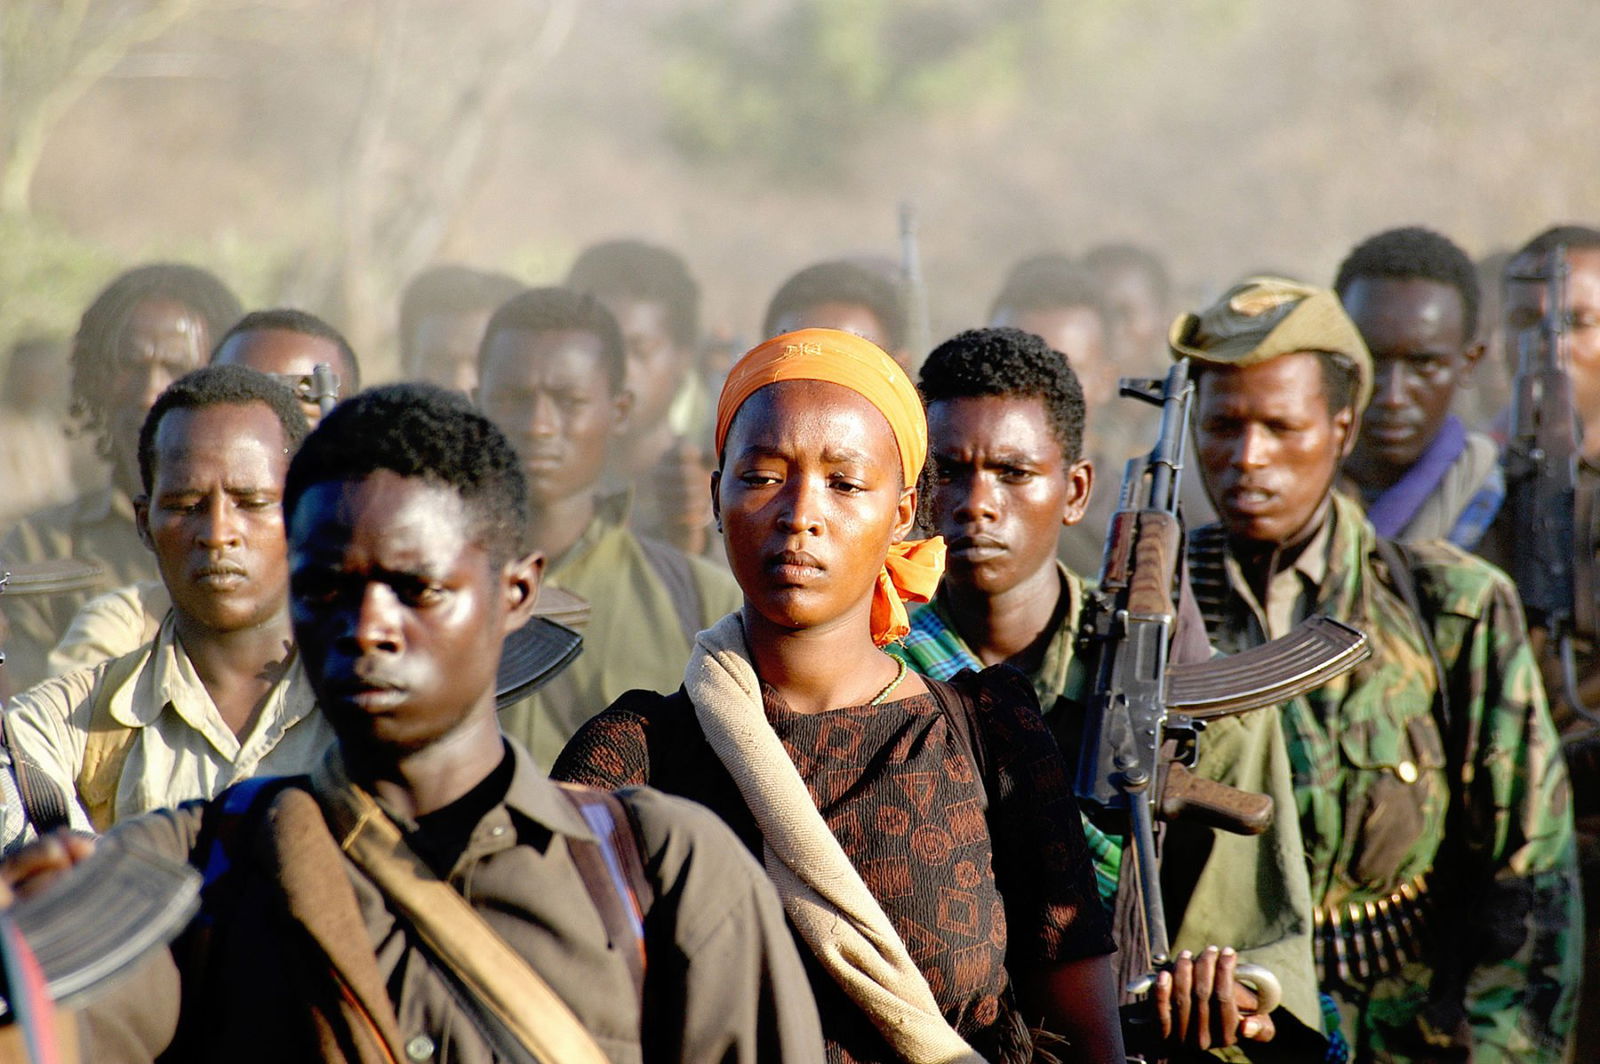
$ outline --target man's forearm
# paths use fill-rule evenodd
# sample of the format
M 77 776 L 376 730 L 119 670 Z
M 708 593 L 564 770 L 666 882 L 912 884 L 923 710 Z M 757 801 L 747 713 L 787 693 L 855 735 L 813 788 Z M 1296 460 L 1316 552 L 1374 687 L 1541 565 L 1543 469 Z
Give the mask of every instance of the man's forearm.
M 1018 988 L 1030 1016 L 1042 1016 L 1046 1028 L 1066 1039 L 1070 1046 L 1060 1055 L 1063 1060 L 1089 1064 L 1122 1064 L 1126 1059 L 1121 1032 L 1115 983 L 1116 979 L 1110 956 L 1097 956 L 1062 963 L 1028 977 L 1018 976 Z

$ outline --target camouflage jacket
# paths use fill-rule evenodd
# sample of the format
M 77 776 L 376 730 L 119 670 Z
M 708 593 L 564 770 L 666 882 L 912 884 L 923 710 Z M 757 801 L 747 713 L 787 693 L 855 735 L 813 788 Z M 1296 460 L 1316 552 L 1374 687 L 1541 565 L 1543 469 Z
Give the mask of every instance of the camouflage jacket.
M 1446 682 L 1445 708 L 1435 705 L 1438 672 L 1418 620 L 1383 560 L 1375 533 L 1354 502 L 1336 494 L 1331 502 L 1328 569 L 1309 609 L 1353 624 L 1369 634 L 1374 654 L 1354 671 L 1283 707 L 1281 717 L 1252 713 L 1238 719 L 1248 728 L 1282 724 L 1310 877 L 1311 899 L 1323 920 L 1341 915 L 1346 933 L 1328 937 L 1321 979 L 1337 1000 L 1357 1060 L 1412 1061 L 1450 1056 L 1448 1047 L 1470 1043 L 1474 1062 L 1558 1061 L 1572 1025 L 1582 923 L 1568 778 L 1515 591 L 1500 570 L 1447 544 L 1413 544 L 1406 549 L 1415 592 Z M 1190 562 L 1197 595 L 1216 649 L 1232 653 L 1264 640 L 1265 622 L 1242 593 L 1243 577 L 1217 525 L 1190 536 Z M 1424 894 L 1417 904 L 1400 904 L 1401 892 L 1421 884 Z

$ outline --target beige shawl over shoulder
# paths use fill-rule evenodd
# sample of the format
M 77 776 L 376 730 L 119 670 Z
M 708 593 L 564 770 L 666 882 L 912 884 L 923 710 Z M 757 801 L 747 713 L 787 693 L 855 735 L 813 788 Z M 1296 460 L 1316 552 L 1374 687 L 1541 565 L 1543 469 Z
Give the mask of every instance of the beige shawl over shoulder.
M 875 897 L 871 894 L 816 807 L 800 775 L 766 719 L 759 683 L 746 645 L 740 615 L 731 614 L 698 636 L 686 672 L 685 687 L 707 740 L 735 782 L 765 839 L 764 863 L 794 926 L 828 972 L 870 1017 L 893 1048 L 907 1061 L 931 1064 L 981 1064 L 982 1059 L 945 1020 L 926 981 Z

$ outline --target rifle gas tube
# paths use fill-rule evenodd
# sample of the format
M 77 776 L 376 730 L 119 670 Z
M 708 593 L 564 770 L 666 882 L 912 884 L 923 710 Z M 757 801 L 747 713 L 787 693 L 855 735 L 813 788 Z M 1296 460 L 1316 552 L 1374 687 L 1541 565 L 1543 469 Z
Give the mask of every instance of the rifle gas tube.
M 1271 824 L 1272 804 L 1267 796 L 1249 794 L 1188 773 L 1197 758 L 1197 740 L 1208 719 L 1274 704 L 1318 686 L 1355 665 L 1369 653 L 1363 633 L 1325 617 L 1311 618 L 1288 635 L 1235 656 L 1190 664 L 1170 665 L 1167 656 L 1176 619 L 1183 537 L 1179 498 L 1193 389 L 1187 360 L 1179 360 L 1163 380 L 1122 380 L 1121 393 L 1162 407 L 1158 440 L 1147 456 L 1130 460 L 1123 480 L 1120 505 L 1109 530 L 1098 590 L 1092 596 L 1080 646 L 1094 683 L 1087 702 L 1075 790 L 1096 824 L 1128 838 L 1124 859 L 1132 862 L 1127 882 L 1136 890 L 1140 942 L 1123 944 L 1123 953 L 1147 959 L 1127 973 L 1126 994 L 1147 995 L 1157 972 L 1170 961 L 1170 942 L 1160 887 L 1156 820 L 1187 816 L 1235 833 L 1256 834 Z M 1262 1012 L 1270 1012 L 1282 998 L 1276 977 L 1258 965 L 1240 963 L 1235 977 L 1256 989 Z
M 912 365 L 916 365 L 929 354 L 932 345 L 929 303 L 922 265 L 919 241 L 918 214 L 913 202 L 905 201 L 899 207 L 899 228 L 901 259 L 901 282 L 907 322 L 906 346 L 910 352 Z

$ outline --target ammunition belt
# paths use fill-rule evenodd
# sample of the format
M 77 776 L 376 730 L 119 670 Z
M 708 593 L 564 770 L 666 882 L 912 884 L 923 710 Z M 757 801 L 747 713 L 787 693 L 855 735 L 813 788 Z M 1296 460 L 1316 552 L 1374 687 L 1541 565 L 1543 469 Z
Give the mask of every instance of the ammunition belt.
M 1418 957 L 1424 948 L 1427 915 L 1431 907 L 1425 876 L 1418 874 L 1385 898 L 1314 907 L 1314 948 L 1320 983 L 1324 985 L 1334 982 L 1350 986 L 1360 986 L 1399 971 L 1406 963 Z
M 1237 596 L 1229 583 L 1225 565 L 1227 543 L 1225 531 L 1220 524 L 1211 524 L 1191 531 L 1188 536 L 1186 547 L 1193 598 L 1212 636 L 1225 625 L 1229 613 L 1229 605 Z

